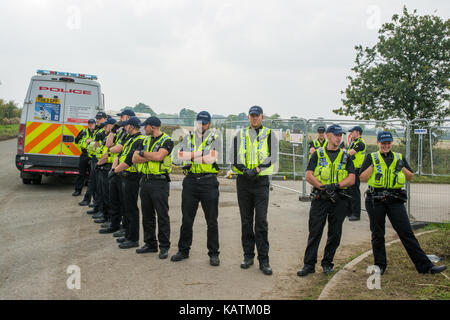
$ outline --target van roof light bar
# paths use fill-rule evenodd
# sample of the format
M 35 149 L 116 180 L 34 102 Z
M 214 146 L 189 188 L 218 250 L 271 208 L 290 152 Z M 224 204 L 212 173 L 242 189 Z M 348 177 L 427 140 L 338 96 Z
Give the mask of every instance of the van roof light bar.
M 37 74 L 44 75 L 48 75 L 65 76 L 79 78 L 91 80 L 96 80 L 99 78 L 95 75 L 85 74 L 76 73 L 64 72 L 57 71 L 45 70 L 38 69 L 37 72 Z

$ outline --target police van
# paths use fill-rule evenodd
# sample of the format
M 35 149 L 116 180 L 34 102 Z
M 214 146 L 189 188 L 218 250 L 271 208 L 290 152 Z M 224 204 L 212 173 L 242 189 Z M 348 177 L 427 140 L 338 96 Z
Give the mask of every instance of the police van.
M 101 91 L 101 87 L 95 75 L 43 70 L 37 70 L 37 75 L 32 77 L 28 89 L 24 103 L 20 123 L 17 148 L 16 164 L 24 184 L 40 184 L 43 175 L 77 175 L 79 157 L 81 153 L 80 147 L 74 143 L 75 138 L 81 130 L 87 127 L 87 123 L 90 118 L 94 118 L 97 112 L 104 111 L 104 97 Z

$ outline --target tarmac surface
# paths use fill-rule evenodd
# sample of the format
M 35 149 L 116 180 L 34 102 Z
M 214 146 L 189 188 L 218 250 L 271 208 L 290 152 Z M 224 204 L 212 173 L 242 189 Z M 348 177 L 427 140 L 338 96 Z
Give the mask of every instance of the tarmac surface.
M 103 235 L 98 233 L 99 227 L 78 203 L 82 197 L 72 197 L 74 178 L 44 177 L 41 185 L 23 185 L 15 165 L 16 139 L 0 142 L 1 157 L 0 192 L 0 299 L 233 299 L 288 299 L 296 295 L 296 290 L 308 281 L 296 276 L 296 271 L 301 267 L 308 234 L 308 216 L 310 203 L 298 201 L 298 194 L 275 187 L 270 196 L 268 219 L 269 223 L 270 261 L 274 274 L 266 277 L 258 268 L 258 263 L 245 271 L 239 267 L 242 259 L 241 230 L 234 180 L 220 179 L 219 235 L 221 264 L 217 267 L 210 266 L 206 245 L 206 228 L 204 216 L 200 206 L 194 226 L 194 237 L 189 259 L 178 262 L 170 262 L 170 256 L 176 253 L 181 223 L 181 176 L 173 176 L 169 200 L 171 223 L 171 247 L 168 260 L 160 260 L 157 253 L 137 255 L 134 249 L 120 250 L 111 234 Z M 347 256 L 352 253 L 347 249 L 370 244 L 370 234 L 367 214 L 363 211 L 361 220 L 356 222 L 345 221 L 341 245 L 336 254 L 336 259 L 347 250 Z M 67 271 L 71 265 L 79 266 L 81 289 L 68 289 L 67 282 L 70 276 Z M 320 261 L 326 240 L 326 228 L 317 257 Z M 282 182 L 275 182 L 300 189 L 301 182 Z M 387 223 L 386 236 L 394 234 L 391 225 Z M 143 245 L 141 228 L 141 245 Z

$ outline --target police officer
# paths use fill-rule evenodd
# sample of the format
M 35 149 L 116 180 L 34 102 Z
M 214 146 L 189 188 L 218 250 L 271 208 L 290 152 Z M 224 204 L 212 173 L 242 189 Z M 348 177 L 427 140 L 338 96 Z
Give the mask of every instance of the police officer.
M 326 127 L 322 125 L 320 125 L 317 129 L 318 137 L 317 139 L 310 142 L 308 147 L 310 155 L 311 155 L 316 152 L 317 149 L 321 147 L 325 147 L 325 146 L 327 142 L 325 135 Z
M 352 158 L 355 169 L 355 184 L 350 188 L 351 196 L 351 212 L 349 212 L 349 221 L 355 221 L 360 220 L 361 208 L 361 197 L 360 186 L 359 171 L 364 160 L 366 151 L 366 144 L 362 138 L 363 129 L 359 126 L 355 126 L 349 130 L 351 137 L 352 141 L 348 148 L 348 154 Z
M 241 219 L 241 225 L 242 235 L 241 240 L 244 253 L 244 259 L 241 264 L 241 268 L 246 269 L 253 265 L 255 243 L 258 253 L 259 268 L 265 275 L 272 275 L 272 270 L 269 263 L 269 252 L 268 229 L 267 214 L 269 199 L 269 177 L 273 172 L 274 164 L 276 161 L 276 152 L 278 148 L 275 137 L 269 128 L 263 126 L 262 122 L 264 118 L 263 111 L 260 106 L 254 106 L 250 108 L 248 117 L 250 126 L 239 131 L 233 142 L 234 165 L 233 169 L 238 175 L 236 183 L 237 189 L 237 195 Z
M 96 168 L 97 172 L 97 188 L 99 207 L 99 212 L 103 214 L 93 221 L 96 223 L 104 223 L 110 220 L 109 209 L 110 211 L 110 197 L 108 177 L 108 172 L 111 170 L 112 166 L 113 159 L 108 152 L 108 148 L 106 146 L 106 141 L 113 127 L 116 122 L 117 121 L 110 116 L 104 124 L 104 130 L 105 128 L 103 139 L 99 143 L 99 145 L 96 149 L 96 156 L 98 160 Z
M 108 116 L 103 112 L 98 112 L 96 116 L 96 126 L 94 132 L 93 138 L 86 140 L 88 147 L 88 154 L 90 158 L 91 165 L 91 169 L 89 178 L 88 187 L 86 194 L 91 194 L 94 200 L 94 204 L 89 206 L 94 208 L 86 212 L 89 214 L 95 214 L 99 213 L 97 199 L 97 193 L 96 189 L 97 185 L 97 173 L 95 169 L 98 160 L 95 154 L 95 148 L 99 146 L 99 141 L 103 139 L 104 132 L 103 123 L 107 120 Z
M 127 217 L 125 216 L 125 212 L 123 196 L 124 192 L 123 190 L 122 177 L 119 175 L 113 174 L 108 177 L 110 196 L 110 212 L 111 222 L 109 226 L 107 226 L 99 231 L 101 233 L 113 233 L 113 236 L 118 238 L 118 242 L 121 243 L 126 240 L 125 236 L 127 227 Z M 125 144 L 126 144 L 130 137 L 127 130 L 130 127 L 122 125 L 128 120 L 135 115 L 134 111 L 130 109 L 126 109 L 116 115 L 120 117 L 119 122 L 116 122 L 111 130 L 111 132 L 108 136 L 106 144 L 109 154 L 114 159 L 121 153 Z
M 365 158 L 361 168 L 361 173 L 360 177 L 361 181 L 368 181 L 369 188 L 366 193 L 367 193 L 365 204 L 370 220 L 370 227 L 372 235 L 372 245 L 375 265 L 380 268 L 380 273 L 384 275 L 387 265 L 385 246 L 385 219 L 387 215 L 394 229 L 397 233 L 408 254 L 419 273 L 439 273 L 445 270 L 447 266 L 436 266 L 432 264 L 421 248 L 412 230 L 404 204 L 407 199 L 406 192 L 403 188 L 406 182 L 412 179 L 413 173 L 406 160 L 401 153 L 395 153 L 391 151 L 392 147 L 393 137 L 391 133 L 386 131 L 378 132 L 377 139 L 379 151 L 368 154 Z
M 148 136 L 143 142 L 142 147 L 134 153 L 133 159 L 133 163 L 138 164 L 138 169 L 142 175 L 140 183 L 140 193 L 142 213 L 142 220 L 145 246 L 136 250 L 138 254 L 158 251 L 158 241 L 160 250 L 159 259 L 166 259 L 168 256 L 168 251 L 170 247 L 170 226 L 168 196 L 169 198 L 169 184 L 170 180 L 169 175 L 172 169 L 172 163 L 171 154 L 174 144 L 171 138 L 160 130 L 161 122 L 159 118 L 155 117 L 151 117 L 142 122 L 145 132 Z M 156 211 L 158 226 L 158 238 L 156 238 L 156 228 L 155 211 Z
M 325 148 L 319 148 L 312 156 L 309 162 L 306 173 L 306 179 L 313 187 L 313 198 L 309 215 L 309 233 L 308 242 L 304 258 L 304 265 L 302 269 L 298 271 L 297 276 L 305 276 L 310 273 L 314 273 L 317 260 L 317 252 L 326 221 L 328 220 L 328 237 L 321 263 L 324 272 L 329 273 L 333 271 L 333 259 L 340 242 L 343 222 L 349 209 L 349 200 L 343 190 L 354 184 L 355 176 L 353 163 L 348 154 L 339 147 L 343 132 L 341 126 L 333 124 L 327 128 L 326 133 L 328 142 Z
M 127 224 L 125 232 L 125 237 L 120 240 L 119 248 L 126 249 L 139 246 L 139 211 L 138 207 L 139 181 L 140 177 L 137 168 L 137 166 L 132 163 L 132 158 L 135 152 L 140 146 L 145 137 L 140 132 L 140 127 L 141 121 L 136 117 L 129 117 L 131 118 L 123 123 L 129 135 L 129 139 L 125 144 L 122 151 L 114 161 L 109 178 L 111 179 L 114 175 L 119 174 L 122 179 L 122 196 Z
M 215 266 L 219 266 L 220 262 L 219 258 L 218 215 L 219 189 L 219 183 L 217 179 L 217 174 L 219 170 L 218 166 L 216 162 L 220 150 L 219 136 L 210 130 L 211 122 L 211 116 L 207 111 L 198 112 L 196 119 L 197 121 L 195 131 L 183 139 L 181 151 L 178 152 L 178 159 L 182 160 L 186 163 L 183 168 L 187 176 L 183 179 L 182 200 L 182 225 L 180 231 L 180 238 L 178 244 L 178 252 L 171 257 L 171 261 L 177 262 L 189 257 L 189 253 L 192 242 L 193 230 L 193 225 L 199 202 L 201 203 L 207 223 L 207 242 L 208 254 L 210 258 L 210 265 Z
M 80 131 L 75 139 L 75 144 L 79 145 L 81 149 L 82 153 L 79 158 L 79 174 L 76 181 L 75 186 L 75 190 L 71 196 L 78 196 L 81 194 L 83 186 L 85 182 L 86 175 L 88 175 L 89 171 L 89 158 L 87 148 L 87 140 L 91 138 L 92 140 L 96 122 L 95 119 L 88 119 L 88 127 Z M 83 201 L 79 203 L 82 206 L 87 206 L 90 201 L 91 195 L 87 195 Z M 89 198 L 89 201 L 85 200 Z

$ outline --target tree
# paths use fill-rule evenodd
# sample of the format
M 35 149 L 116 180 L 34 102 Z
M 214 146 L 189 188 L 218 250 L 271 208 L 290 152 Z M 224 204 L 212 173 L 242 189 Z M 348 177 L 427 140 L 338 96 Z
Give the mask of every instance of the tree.
M 416 9 L 412 14 L 404 7 L 402 16 L 394 15 L 391 22 L 383 24 L 379 31 L 378 42 L 375 46 L 364 48 L 360 45 L 355 47 L 357 52 L 355 61 L 356 65 L 351 69 L 356 75 L 347 77 L 350 82 L 344 93 L 343 107 L 332 111 L 336 114 L 350 116 L 360 119 L 386 120 L 392 118 L 399 118 L 409 120 L 424 118 L 442 119 L 450 115 L 449 103 L 450 73 L 450 20 L 443 21 L 440 17 L 427 15 L 423 16 L 416 15 Z
M 5 118 L 10 119 L 17 118 L 21 116 L 21 109 L 18 108 L 17 104 L 13 101 L 6 102 L 5 100 L 1 99 L 0 100 L 0 120 Z
M 182 108 L 179 113 L 179 117 L 182 118 L 185 125 L 192 125 L 194 122 L 196 118 L 197 112 L 196 112 L 193 110 L 186 108 Z
M 134 106 L 136 107 L 131 107 L 127 106 L 122 109 L 122 111 L 126 109 L 130 109 L 140 113 L 147 113 L 151 115 L 151 116 L 155 116 L 157 115 L 156 112 L 153 111 L 151 107 L 143 103 L 139 103 Z

